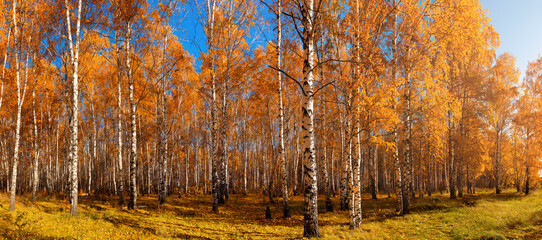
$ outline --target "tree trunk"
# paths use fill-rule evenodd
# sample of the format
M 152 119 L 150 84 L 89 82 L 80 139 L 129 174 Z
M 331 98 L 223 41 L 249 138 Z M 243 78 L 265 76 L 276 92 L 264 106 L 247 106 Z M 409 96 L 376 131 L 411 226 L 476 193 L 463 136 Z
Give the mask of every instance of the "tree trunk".
M 228 136 L 227 132 L 228 128 L 228 100 L 227 96 L 228 92 L 228 87 L 227 80 L 223 78 L 222 91 L 222 108 L 221 131 L 221 137 L 220 158 L 220 168 L 221 172 L 220 177 L 219 200 L 219 204 L 224 204 L 227 199 L 229 198 L 228 179 Z
M 324 184 L 326 192 L 325 204 L 326 206 L 326 211 L 330 212 L 333 211 L 333 207 L 331 197 L 331 186 L 328 169 L 327 151 L 326 124 L 327 124 L 326 119 L 326 104 L 325 99 L 322 99 L 323 111 L 322 135 L 322 141 L 324 150 L 323 153 L 323 160 L 324 180 Z
M 288 198 L 288 173 L 286 164 L 286 160 L 284 144 L 284 120 L 283 91 L 282 72 L 280 72 L 282 69 L 281 61 L 282 49 L 282 24 L 281 20 L 282 10 L 282 0 L 277 0 L 277 10 L 276 14 L 277 18 L 277 69 L 279 70 L 277 74 L 278 80 L 279 109 L 279 151 L 278 155 L 279 155 L 282 172 L 282 184 L 283 206 L 283 218 L 290 218 L 290 212 Z
M 404 169 L 402 165 L 402 161 L 400 160 L 399 149 L 399 126 L 395 123 L 394 130 L 394 155 L 393 153 L 395 168 L 395 190 L 397 198 L 396 207 L 396 212 L 400 215 L 404 215 L 407 211 L 404 207 L 404 192 L 405 186 L 403 174 Z M 397 83 L 398 79 L 398 69 L 397 71 L 398 63 L 398 13 L 394 11 L 393 16 L 393 30 L 392 49 L 393 59 L 392 72 L 392 76 L 394 79 L 394 83 Z M 393 107 L 394 111 L 397 111 L 397 102 L 395 102 Z M 393 0 L 391 4 L 395 7 L 397 1 Z
M 37 124 L 35 106 L 35 86 L 32 91 L 32 106 L 33 116 L 34 138 L 34 152 L 33 171 L 33 175 L 32 180 L 33 178 L 32 187 L 32 200 L 35 201 L 36 199 L 37 187 L 38 189 L 39 173 L 38 171 L 39 167 L 39 145 L 38 147 L 39 142 L 38 139 L 39 139 L 38 135 Z
M 131 136 L 131 150 L 129 158 L 130 158 L 130 177 L 130 197 L 128 205 L 128 209 L 133 209 L 136 207 L 137 199 L 137 178 L 136 174 L 137 152 L 137 137 L 136 114 L 136 103 L 134 97 L 134 81 L 131 66 L 131 24 L 130 22 L 127 23 L 126 42 L 126 50 L 127 54 L 126 59 L 126 70 L 129 83 L 129 90 L 130 112 L 131 122 L 130 120 Z
M 409 212 L 410 204 L 411 193 L 414 193 L 413 189 L 412 166 L 412 140 L 411 117 L 411 84 L 410 72 L 407 74 L 406 91 L 404 96 L 406 101 L 405 117 L 403 123 L 405 133 L 404 136 L 404 142 L 403 146 L 404 150 L 404 156 L 402 169 L 404 174 L 403 183 L 403 213 L 405 214 Z
M 247 107 L 244 108 L 243 129 L 243 179 L 243 195 L 247 195 L 248 167 L 248 152 L 247 131 Z M 244 100 L 246 101 L 246 106 L 248 105 L 248 101 Z
M 349 172 L 349 166 L 351 166 L 349 159 L 349 154 L 344 154 L 349 148 L 345 146 L 346 142 L 345 137 L 350 135 L 348 133 L 349 125 L 345 128 L 344 127 L 343 119 L 341 115 L 341 121 L 340 125 L 341 127 L 340 131 L 341 137 L 341 145 L 342 167 L 341 179 L 340 190 L 340 210 L 348 210 L 349 203 L 348 199 L 349 193 L 348 194 Z M 346 123 L 349 124 L 348 118 Z
M 501 181 L 500 176 L 501 167 L 500 156 L 500 129 L 498 125 L 495 129 L 496 129 L 495 151 L 495 182 L 496 194 L 500 194 L 501 192 Z
M 20 135 L 21 121 L 22 107 L 24 99 L 24 95 L 26 88 L 26 83 L 22 87 L 20 80 L 20 71 L 19 50 L 18 31 L 19 31 L 17 22 L 16 7 L 17 2 L 18 1 L 14 0 L 12 4 L 13 12 L 14 41 L 15 51 L 15 64 L 16 74 L 17 96 L 17 113 L 15 135 L 14 152 L 14 156 L 12 166 L 12 172 L 10 188 L 10 204 L 9 211 L 15 211 L 15 198 L 17 182 L 17 174 L 19 159 L 19 149 Z M 24 88 L 24 90 L 21 89 Z
M 92 113 L 93 129 L 93 135 L 92 139 L 93 143 L 92 144 L 93 148 L 92 157 L 90 161 L 89 160 L 88 173 L 88 186 L 87 193 L 88 191 L 88 196 L 90 196 L 92 183 L 92 169 L 95 169 L 94 164 L 96 164 L 97 160 L 97 136 L 98 132 L 97 127 L 97 119 L 94 106 L 94 104 L 92 101 L 91 106 Z M 95 181 L 94 184 L 94 189 L 96 189 L 95 186 Z
M 455 199 L 457 198 L 456 194 L 455 181 L 455 156 L 454 152 L 453 131 L 453 123 L 452 112 L 448 110 L 448 125 L 449 123 L 448 129 L 449 127 L 448 134 L 448 169 L 447 174 L 449 185 L 449 189 L 450 199 Z
M 320 237 L 318 224 L 317 191 L 317 171 L 315 153 L 314 124 L 314 93 L 313 89 L 314 81 L 314 77 L 313 70 L 315 66 L 314 25 L 314 8 L 315 10 L 314 0 L 306 0 L 300 7 L 302 17 L 303 33 L 302 41 L 304 53 L 303 80 L 302 84 L 303 88 L 303 104 L 302 109 L 303 123 L 302 130 L 304 151 L 303 156 L 305 187 L 305 193 L 304 202 L 305 206 L 304 223 L 304 232 L 303 236 L 308 238 L 315 237 Z
M 358 228 L 361 224 L 361 193 L 360 189 L 361 185 L 361 165 L 359 133 L 358 123 L 353 120 L 353 130 L 351 134 L 352 142 L 350 145 L 350 149 L 352 172 L 352 186 L 350 190 L 350 197 L 351 195 L 350 204 L 351 213 L 350 229 L 354 229 Z M 353 153 L 358 150 L 358 154 Z
M 525 195 L 528 195 L 530 191 L 530 174 L 529 169 L 530 171 L 529 165 L 530 164 L 526 163 L 526 170 L 525 175 L 526 173 L 525 184 Z
M 378 144 L 375 144 L 372 162 L 371 163 L 371 191 L 372 199 L 377 199 L 378 185 L 378 171 L 377 167 L 378 159 Z
M 71 112 L 69 121 L 70 125 L 69 129 L 70 131 L 69 150 L 68 159 L 71 164 L 70 168 L 71 176 L 71 188 L 70 199 L 71 204 L 70 211 L 73 216 L 77 215 L 78 211 L 78 135 L 78 105 L 79 89 L 78 84 L 79 78 L 78 74 L 79 66 L 79 53 L 81 20 L 82 0 L 78 0 L 77 18 L 76 22 L 75 39 L 72 39 L 71 18 L 68 0 L 65 0 L 67 27 L 68 42 L 70 54 L 70 61 L 72 68 L 72 81 Z
M 209 52 L 209 57 L 211 58 L 209 62 L 211 85 L 211 93 L 212 97 L 211 102 L 211 132 L 210 136 L 211 140 L 210 152 L 209 153 L 211 160 L 211 165 L 212 191 L 213 201 L 212 208 L 213 212 L 218 213 L 219 185 L 218 173 L 217 164 L 218 144 L 217 137 L 217 111 L 216 88 L 216 81 L 214 71 L 215 66 L 214 45 L 214 15 L 216 8 L 216 2 L 213 0 L 207 0 L 207 17 L 208 17 L 205 28 Z
M 296 142 L 294 158 L 294 178 L 293 187 L 294 195 L 297 195 L 299 182 L 298 175 L 299 177 L 299 170 L 298 170 L 300 155 L 299 138 L 299 134 L 296 134 L 295 139 L 296 137 Z M 296 123 L 294 121 L 294 129 L 297 129 Z
M 119 194 L 120 192 L 119 199 L 119 204 L 120 206 L 124 205 L 124 201 L 123 166 L 123 155 L 122 157 L 123 150 L 122 127 L 122 95 L 121 84 L 122 72 L 119 47 L 117 45 L 116 49 L 117 59 L 117 77 L 118 83 L 117 110 L 118 146 L 118 163 L 120 179 Z M 118 45 L 119 40 L 115 39 Z M 117 34 L 114 35 L 117 39 Z

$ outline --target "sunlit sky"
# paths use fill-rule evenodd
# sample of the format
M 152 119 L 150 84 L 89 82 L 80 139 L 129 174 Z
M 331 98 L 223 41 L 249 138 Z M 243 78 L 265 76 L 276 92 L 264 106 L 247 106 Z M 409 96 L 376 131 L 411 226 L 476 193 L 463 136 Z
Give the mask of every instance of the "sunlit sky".
M 500 36 L 501 45 L 497 51 L 497 55 L 508 51 L 517 58 L 516 66 L 520 69 L 523 77 L 529 61 L 534 61 L 542 52 L 542 0 L 480 0 L 483 9 L 489 10 L 489 14 L 493 26 Z
M 497 51 L 497 55 L 508 51 L 517 58 L 516 66 L 520 69 L 522 78 L 523 78 L 528 62 L 533 61 L 542 53 L 542 0 L 479 0 L 484 10 L 489 10 L 489 16 L 494 29 L 499 33 L 501 44 Z M 200 25 L 197 20 L 197 14 L 192 13 L 180 17 L 181 21 L 180 25 L 192 27 L 181 27 L 178 34 L 186 49 L 190 54 L 197 58 L 200 51 L 206 51 L 204 33 Z M 252 45 L 265 45 L 265 34 L 260 34 L 259 37 Z M 193 4 L 187 8 L 194 8 Z M 270 31 L 268 28 L 263 31 Z M 201 64 L 198 60 L 197 65 Z

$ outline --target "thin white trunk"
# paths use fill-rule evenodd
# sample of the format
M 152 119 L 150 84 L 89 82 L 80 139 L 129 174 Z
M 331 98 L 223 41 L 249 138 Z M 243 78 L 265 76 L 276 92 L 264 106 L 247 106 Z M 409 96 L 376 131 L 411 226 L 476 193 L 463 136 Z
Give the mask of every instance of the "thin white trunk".
M 188 188 L 189 176 L 188 178 L 189 172 L 189 152 L 188 148 L 186 148 L 185 153 L 185 174 L 184 172 L 185 178 L 185 193 L 188 193 Z
M 350 166 L 349 162 L 349 158 L 348 149 L 345 137 L 348 135 L 348 130 L 349 126 L 345 127 L 344 120 L 342 115 L 342 111 L 339 111 L 340 116 L 339 118 L 341 121 L 340 125 L 341 151 L 341 160 L 342 166 L 340 169 L 341 173 L 340 180 L 340 210 L 348 210 L 349 201 L 348 200 L 348 192 L 349 166 Z M 345 120 L 348 121 L 348 119 Z
M 20 134 L 21 122 L 22 106 L 24 101 L 24 97 L 26 90 L 26 80 L 22 87 L 21 85 L 20 78 L 20 60 L 19 62 L 20 49 L 18 45 L 17 37 L 19 33 L 16 8 L 17 1 L 13 0 L 13 6 L 12 4 L 14 33 L 15 61 L 16 76 L 17 96 L 17 109 L 16 128 L 14 148 L 14 155 L 12 167 L 12 172 L 10 188 L 10 206 L 9 210 L 14 212 L 15 206 L 15 199 L 17 178 L 17 174 L 19 158 L 19 150 Z
M 326 123 L 327 125 L 326 118 L 327 112 L 325 99 L 322 99 L 323 111 L 323 115 L 322 132 L 323 154 L 323 159 L 324 179 L 324 183 L 326 194 L 326 209 L 328 212 L 333 211 L 333 209 L 331 199 L 331 185 L 329 175 L 328 165 L 327 154 L 327 140 Z M 323 75 L 322 73 L 322 77 L 323 79 Z
M 281 20 L 282 10 L 282 0 L 277 0 L 277 10 L 276 14 L 277 18 L 277 69 L 279 70 L 277 74 L 278 80 L 279 109 L 279 156 L 281 165 L 282 173 L 282 182 L 283 204 L 283 217 L 286 218 L 290 217 L 290 214 L 288 198 L 288 179 L 285 153 L 284 152 L 284 120 L 283 91 L 282 72 L 280 72 L 282 66 L 281 62 L 282 52 L 282 24 Z
M 38 138 L 39 140 L 38 133 L 36 116 L 35 105 L 35 86 L 32 91 L 32 108 L 33 114 L 34 146 L 34 152 L 33 171 L 33 175 L 32 180 L 33 178 L 32 187 L 32 198 L 34 202 L 36 199 L 36 195 L 38 186 L 39 176 L 38 172 L 39 166 L 39 150 L 38 152 L 39 147 L 38 145 L 39 143 Z
M 206 0 L 207 8 L 207 16 L 208 18 L 206 24 L 206 34 L 209 52 L 209 57 L 211 58 L 209 62 L 211 85 L 211 93 L 212 97 L 211 102 L 211 148 L 209 154 L 211 158 L 211 165 L 212 191 L 213 201 L 212 208 L 214 212 L 218 212 L 219 186 L 218 172 L 217 165 L 218 146 L 217 135 L 217 112 L 216 81 L 214 71 L 215 66 L 214 45 L 214 15 L 216 8 L 216 2 L 213 0 Z
M 244 153 L 243 162 L 243 192 L 246 196 L 247 192 L 247 181 L 248 175 L 247 177 L 248 171 L 247 173 L 248 164 L 248 160 L 247 131 L 247 108 L 248 104 L 246 104 L 244 108 L 243 128 L 243 149 Z
M 130 181 L 130 199 L 128 205 L 128 209 L 134 209 L 136 205 L 137 201 L 137 175 L 136 171 L 137 153 L 137 136 L 136 113 L 136 104 L 134 96 L 134 81 L 131 66 L 131 37 L 132 29 L 131 22 L 127 22 L 126 41 L 126 72 L 129 83 L 130 116 L 131 118 L 130 122 L 131 138 L 130 166 L 130 177 L 129 175 Z
M 80 38 L 81 20 L 82 0 L 78 0 L 77 16 L 75 34 L 75 39 L 72 39 L 72 32 L 69 2 L 65 0 L 67 27 L 67 33 L 70 58 L 70 64 L 72 68 L 72 92 L 71 101 L 72 105 L 70 111 L 71 111 L 70 126 L 69 154 L 68 157 L 71 164 L 70 168 L 71 174 L 71 192 L 70 196 L 71 202 L 70 211 L 73 216 L 77 215 L 78 211 L 78 173 L 77 175 L 78 167 L 78 103 L 79 91 L 78 84 L 79 78 L 78 74 L 79 66 L 79 54 Z
M 304 224 L 304 237 L 320 237 L 318 222 L 317 193 L 317 161 L 315 157 L 314 115 L 314 92 L 313 88 L 314 82 L 315 52 L 314 11 L 315 7 L 314 0 L 306 0 L 300 7 L 302 17 L 303 33 L 302 40 L 304 53 L 303 76 L 302 88 L 303 96 L 302 116 L 303 122 L 302 130 L 304 151 L 303 154 L 304 169 L 305 189 L 305 194 L 304 201 L 305 205 Z
M 121 86 L 122 74 L 122 68 L 120 56 L 119 42 L 118 37 L 118 33 L 115 33 L 116 42 L 117 46 L 116 45 L 117 65 L 117 90 L 118 94 L 117 99 L 117 121 L 118 127 L 117 125 L 118 143 L 118 159 L 117 159 L 119 170 L 120 179 L 119 183 L 120 185 L 119 194 L 120 192 L 119 201 L 119 205 L 124 205 L 124 188 L 123 179 L 124 181 L 123 174 L 123 142 L 122 135 L 123 131 L 122 126 L 122 90 Z

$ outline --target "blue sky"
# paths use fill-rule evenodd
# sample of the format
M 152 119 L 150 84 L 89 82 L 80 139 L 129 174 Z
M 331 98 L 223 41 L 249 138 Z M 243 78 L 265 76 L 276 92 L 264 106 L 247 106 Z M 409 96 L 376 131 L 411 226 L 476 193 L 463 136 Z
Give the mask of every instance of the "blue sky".
M 534 61 L 542 52 L 542 0 L 480 0 L 483 9 L 489 10 L 489 15 L 493 26 L 500 36 L 501 45 L 497 51 L 497 55 L 509 51 L 517 60 L 516 65 L 520 70 L 523 77 L 529 61 Z
M 520 69 L 522 78 L 526 69 L 528 62 L 533 61 L 542 53 L 542 0 L 480 0 L 483 9 L 488 10 L 492 25 L 499 34 L 501 43 L 500 47 L 497 50 L 497 55 L 508 51 L 517 58 L 516 66 Z M 182 16 L 176 16 L 177 24 L 177 33 L 185 48 L 195 58 L 199 57 L 200 49 L 204 51 L 206 50 L 204 33 L 198 21 L 198 15 L 194 11 L 195 4 L 193 0 L 188 2 L 179 13 Z M 265 39 L 261 34 L 253 45 L 265 45 Z M 263 29 L 265 33 L 271 29 Z M 267 10 L 262 13 L 266 14 Z
M 197 9 L 197 2 L 199 2 L 203 8 L 206 0 L 188 0 L 185 4 L 181 4 L 177 12 L 173 16 L 171 24 L 175 27 L 176 31 L 175 33 L 183 45 L 184 49 L 196 60 L 196 68 L 199 70 L 201 62 L 198 58 L 200 57 L 200 52 L 207 52 L 206 38 L 199 13 Z M 274 24 L 267 26 L 262 22 L 270 18 L 270 14 L 265 6 L 259 4 L 258 16 L 256 16 L 256 26 L 251 29 L 249 43 L 251 48 L 253 49 L 259 46 L 265 46 L 267 40 L 273 40 L 275 37 L 273 30 Z M 263 0 L 267 2 L 272 2 L 272 0 Z M 205 9 L 200 10 L 205 11 Z

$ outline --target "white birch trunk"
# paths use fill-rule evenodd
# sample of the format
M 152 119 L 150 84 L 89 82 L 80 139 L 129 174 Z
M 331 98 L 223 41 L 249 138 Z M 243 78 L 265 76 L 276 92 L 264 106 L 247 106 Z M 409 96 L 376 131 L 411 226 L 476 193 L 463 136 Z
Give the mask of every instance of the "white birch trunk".
M 69 153 L 68 157 L 70 161 L 71 179 L 70 196 L 71 202 L 70 211 L 73 216 L 77 215 L 78 211 L 78 173 L 77 175 L 78 167 L 78 100 L 79 92 L 78 85 L 79 77 L 78 73 L 79 67 L 79 53 L 81 20 L 82 0 L 78 0 L 77 16 L 75 34 L 75 39 L 72 39 L 72 33 L 70 11 L 68 0 L 65 0 L 68 42 L 70 57 L 70 64 L 72 68 L 72 91 L 71 102 L 72 104 L 71 109 L 70 128 Z
M 214 15 L 216 7 L 216 2 L 213 0 L 206 0 L 207 8 L 207 14 L 206 31 L 207 41 L 209 50 L 209 55 L 211 59 L 209 66 L 210 70 L 211 86 L 211 93 L 212 97 L 211 102 L 211 149 L 210 148 L 211 166 L 212 189 L 213 203 L 212 208 L 215 213 L 218 212 L 219 186 L 218 172 L 217 165 L 218 144 L 217 137 L 217 110 L 216 87 L 216 82 L 214 70 L 215 60 L 213 48 L 214 48 Z
M 313 88 L 314 82 L 315 52 L 314 11 L 315 7 L 314 0 L 306 0 L 301 6 L 301 10 L 303 30 L 302 40 L 304 53 L 303 76 L 302 88 L 303 92 L 302 121 L 303 119 L 302 131 L 304 152 L 303 152 L 305 191 L 304 202 L 305 206 L 304 223 L 304 237 L 320 237 L 318 222 L 317 193 L 317 161 L 315 157 L 314 115 L 314 92 Z
M 283 91 L 282 72 L 280 72 L 282 66 L 281 62 L 282 52 L 282 24 L 281 20 L 282 10 L 282 0 L 277 0 L 277 10 L 276 14 L 277 18 L 277 69 L 279 70 L 277 74 L 278 82 L 279 108 L 279 155 L 282 172 L 282 183 L 283 205 L 283 218 L 290 218 L 290 213 L 288 197 L 288 172 L 287 170 L 284 143 L 284 122 Z
M 39 140 L 38 133 L 36 116 L 35 105 L 35 86 L 32 92 L 32 104 L 33 118 L 34 148 L 34 152 L 33 171 L 33 175 L 32 180 L 33 178 L 32 187 L 32 200 L 35 201 L 36 199 L 36 195 L 38 186 L 39 176 L 38 172 L 39 162 L 39 148 L 38 144 L 39 144 L 38 138 Z
M 128 205 L 128 209 L 134 209 L 136 205 L 137 201 L 137 174 L 136 170 L 137 156 L 137 136 L 136 113 L 136 104 L 134 96 L 134 81 L 131 66 L 131 22 L 128 22 L 126 28 L 127 26 L 126 39 L 126 70 L 129 83 L 129 90 L 130 112 L 131 143 L 130 162 L 130 177 L 130 197 Z
M 14 155 L 12 167 L 12 172 L 10 188 L 10 206 L 9 210 L 14 212 L 15 206 L 15 200 L 17 181 L 17 174 L 19 158 L 19 152 L 20 134 L 21 122 L 22 106 L 24 101 L 24 97 L 26 90 L 26 82 L 21 85 L 20 78 L 20 61 L 19 57 L 20 53 L 17 39 L 19 32 L 17 20 L 16 3 L 18 1 L 14 0 L 12 5 L 13 17 L 14 36 L 15 58 L 16 79 L 17 93 L 17 109 L 16 128 L 14 148 Z
M 116 45 L 117 63 L 117 90 L 118 94 L 117 99 L 117 124 L 118 131 L 117 129 L 118 139 L 118 147 L 117 151 L 118 155 L 118 163 L 120 179 L 119 194 L 120 192 L 119 199 L 119 205 L 124 205 L 124 196 L 123 159 L 123 141 L 122 136 L 123 132 L 122 127 L 122 88 L 121 90 L 122 71 L 119 46 L 118 33 L 115 33 L 116 42 L 117 46 Z

